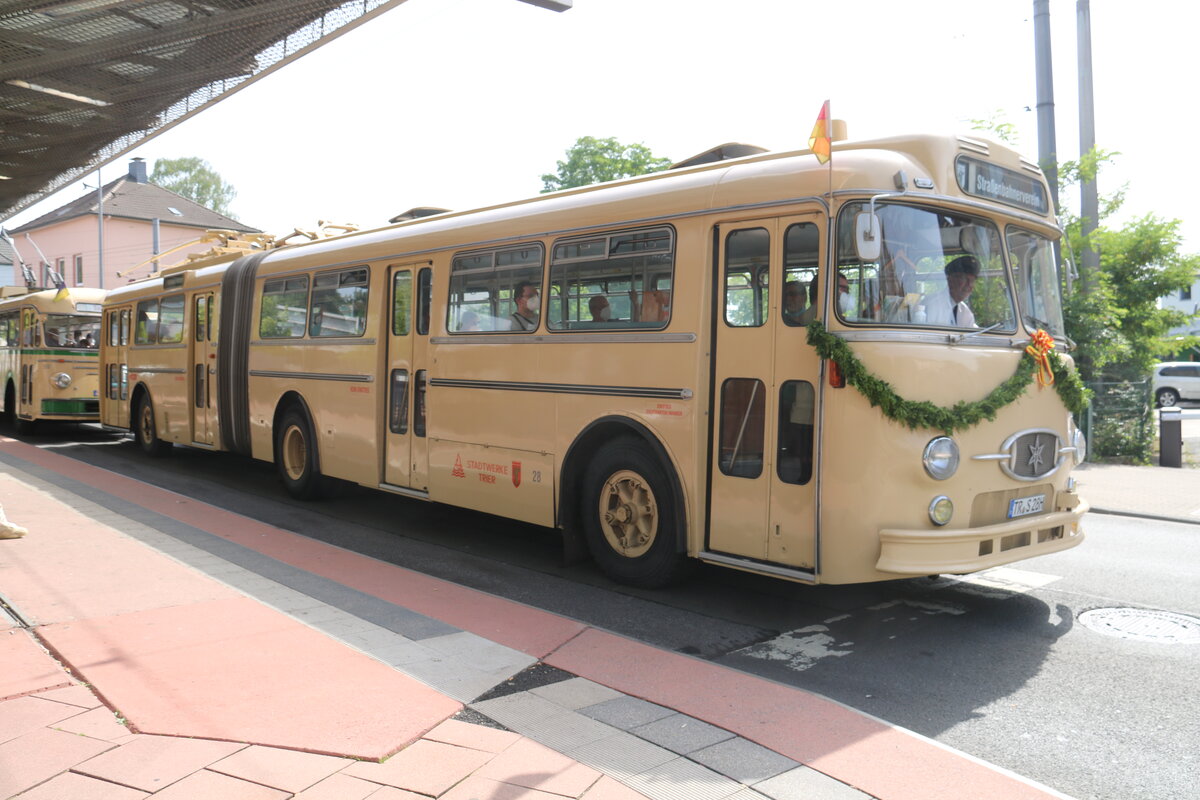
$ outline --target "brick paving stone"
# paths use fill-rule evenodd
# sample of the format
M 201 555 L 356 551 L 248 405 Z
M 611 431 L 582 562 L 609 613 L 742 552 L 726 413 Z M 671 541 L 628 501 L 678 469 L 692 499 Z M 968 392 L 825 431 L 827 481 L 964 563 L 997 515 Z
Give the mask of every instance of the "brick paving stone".
M 346 775 L 341 773 L 337 773 L 323 780 L 309 788 L 295 795 L 294 800 L 364 800 L 373 793 L 381 789 L 379 784 Z
M 382 763 L 361 762 L 345 769 L 343 773 L 359 778 L 436 797 L 482 766 L 493 758 L 493 754 L 428 740 L 420 740 Z
M 445 794 L 439 796 L 439 800 L 563 800 L 565 796 L 496 781 L 478 776 L 471 776 L 455 786 Z
M 806 766 L 801 766 L 756 784 L 753 788 L 778 800 L 809 800 L 818 796 L 824 800 L 870 800 L 870 796 L 848 785 Z
M 428 796 L 389 786 L 385 786 L 380 788 L 374 793 L 370 795 L 369 800 L 429 800 Z
M 601 777 L 601 773 L 533 741 L 522 739 L 498 755 L 476 772 L 477 776 L 570 797 L 578 797 Z
M 252 745 L 208 766 L 212 771 L 293 793 L 302 791 L 335 773 L 356 763 L 351 759 Z
M 133 736 L 133 732 L 118 721 L 114 713 L 104 706 L 80 713 L 51 726 L 57 729 L 80 735 L 112 742 L 121 742 Z
M 498 753 L 522 739 L 520 735 L 510 731 L 503 731 L 481 725 L 472 724 L 453 719 L 448 719 L 426 734 L 423 738 L 431 740 L 487 752 Z
M 16 800 L 142 800 L 150 796 L 146 793 L 135 789 L 73 773 L 66 772 L 17 796 Z
M 289 800 L 292 795 L 287 792 L 263 786 L 206 770 L 201 770 L 190 775 L 153 795 L 158 800 Z
M 34 696 L 43 699 L 89 709 L 100 707 L 103 703 L 85 686 L 79 684 L 68 687 L 41 692 Z
M 579 709 L 579 713 L 623 730 L 629 730 L 676 713 L 670 709 L 632 697 L 624 696 Z
M 531 693 L 569 709 L 574 710 L 621 697 L 622 693 L 583 678 L 577 677 L 531 689 Z
M 48 780 L 78 763 L 97 755 L 115 746 L 109 743 L 46 728 L 42 728 L 0 745 L 0 797 L 8 798 Z
M 40 699 L 35 696 L 25 696 L 0 703 L 0 744 L 69 718 L 81 713 L 80 708 Z
M 138 736 L 135 740 L 74 767 L 73 771 L 151 792 L 160 790 L 209 765 L 247 746 L 243 744 L 158 736 Z
M 744 739 L 735 738 L 689 753 L 690 758 L 722 774 L 748 785 L 757 783 L 801 765 L 797 762 L 771 750 Z
M 581 800 L 646 800 L 646 796 L 633 790 L 616 780 L 608 776 L 602 776 L 599 781 L 590 788 L 582 795 Z
M 734 734 L 728 731 L 683 714 L 675 714 L 630 730 L 633 734 L 678 753 L 685 755 L 692 752 L 732 738 Z

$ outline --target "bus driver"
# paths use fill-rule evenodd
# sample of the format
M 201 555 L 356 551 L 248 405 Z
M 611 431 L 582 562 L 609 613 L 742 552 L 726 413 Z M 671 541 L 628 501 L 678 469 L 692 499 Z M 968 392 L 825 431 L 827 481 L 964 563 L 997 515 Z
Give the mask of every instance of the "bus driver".
M 965 302 L 972 292 L 980 271 L 979 263 L 973 256 L 965 255 L 953 260 L 945 266 L 946 289 L 929 296 L 925 301 L 928 324 L 972 328 L 978 327 L 973 312 Z

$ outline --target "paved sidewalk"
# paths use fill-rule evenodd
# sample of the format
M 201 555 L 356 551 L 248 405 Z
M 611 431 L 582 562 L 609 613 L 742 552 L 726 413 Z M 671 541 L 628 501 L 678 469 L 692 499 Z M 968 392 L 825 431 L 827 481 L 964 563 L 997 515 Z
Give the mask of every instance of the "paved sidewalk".
M 165 798 L 169 800 L 358 800 L 564 800 L 708 800 L 1048 798 L 1062 795 L 929 740 L 815 695 L 674 652 L 664 651 L 572 620 L 345 551 L 0 436 L 0 500 L 11 519 L 31 529 L 27 538 L 0 542 L 0 594 L 13 616 L 0 621 L 0 796 L 34 800 Z

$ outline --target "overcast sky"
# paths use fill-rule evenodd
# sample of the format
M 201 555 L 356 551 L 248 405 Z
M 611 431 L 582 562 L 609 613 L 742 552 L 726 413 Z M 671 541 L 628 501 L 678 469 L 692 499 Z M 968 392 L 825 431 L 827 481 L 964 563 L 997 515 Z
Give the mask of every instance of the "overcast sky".
M 644 143 L 657 155 L 679 160 L 726 141 L 742 141 L 776 150 L 804 147 L 821 103 L 829 98 L 833 116 L 847 121 L 851 139 L 920 131 L 968 131 L 971 119 L 996 116 L 1018 127 L 1018 150 L 1037 159 L 1032 0 L 860 0 L 850 3 L 797 0 L 575 0 L 573 9 L 559 14 L 514 0 L 411 0 L 226 99 L 102 169 L 105 182 L 123 173 L 129 158 L 200 156 L 238 189 L 233 211 L 247 224 L 278 234 L 323 219 L 372 227 L 411 207 L 425 205 L 463 209 L 530 196 L 577 138 L 586 135 Z M 1199 172 L 1188 143 L 1194 131 L 1198 8 L 1194 0 L 1091 0 L 1097 144 L 1120 153 L 1116 167 L 1101 176 L 1102 194 L 1128 182 L 1125 218 L 1152 212 L 1183 221 L 1187 252 L 1200 250 L 1200 214 L 1192 181 Z M 1050 0 L 1059 160 L 1079 157 L 1075 0 Z M 84 193 L 80 182 L 8 222 L 18 224 Z M 1063 198 L 1077 210 L 1078 193 Z

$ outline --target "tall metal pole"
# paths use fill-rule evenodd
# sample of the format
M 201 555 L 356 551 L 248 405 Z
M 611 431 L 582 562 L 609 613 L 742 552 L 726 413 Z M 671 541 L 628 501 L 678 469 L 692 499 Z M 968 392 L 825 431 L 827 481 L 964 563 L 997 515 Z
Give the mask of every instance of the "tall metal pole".
M 1033 0 L 1035 51 L 1039 163 L 1047 177 L 1055 210 L 1059 209 L 1057 183 L 1057 152 L 1055 135 L 1052 64 L 1049 7 L 1049 0 Z
M 98 167 L 97 172 L 98 212 L 98 288 L 104 289 L 104 259 L 103 255 L 104 243 L 103 206 L 103 185 L 100 170 Z
M 1082 160 L 1095 148 L 1095 132 L 1090 25 L 1090 0 L 1077 0 L 1077 34 L 1078 46 L 1080 154 Z M 1094 178 L 1083 179 L 1081 183 L 1081 223 L 1083 239 L 1083 249 L 1081 254 L 1082 282 L 1085 287 L 1089 285 L 1099 266 L 1099 253 L 1091 246 L 1090 235 L 1098 226 L 1099 203 L 1097 183 Z

